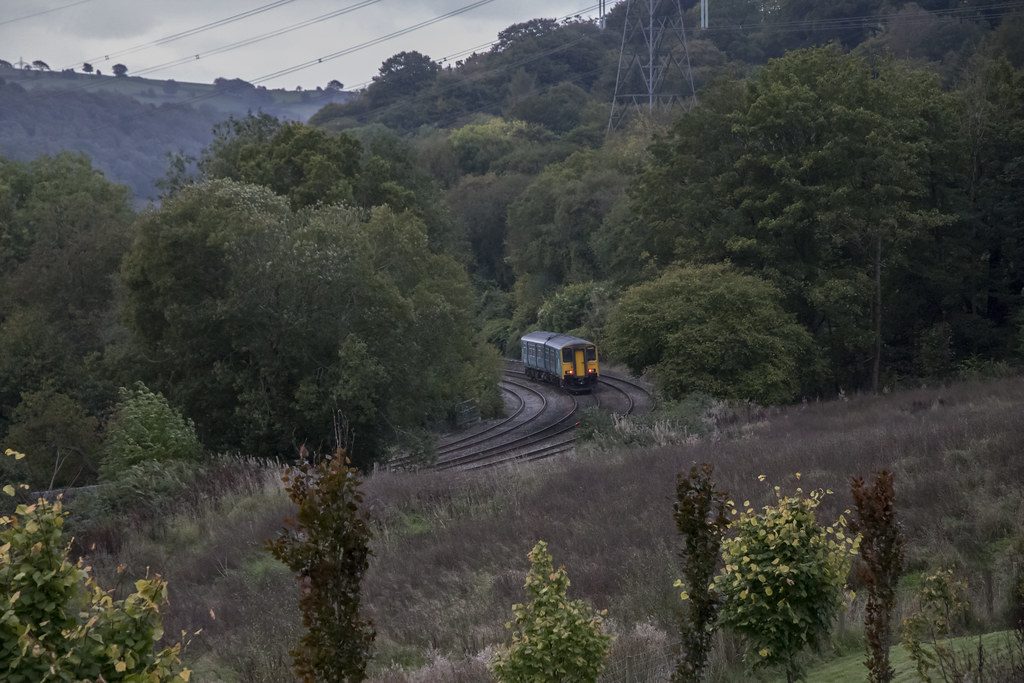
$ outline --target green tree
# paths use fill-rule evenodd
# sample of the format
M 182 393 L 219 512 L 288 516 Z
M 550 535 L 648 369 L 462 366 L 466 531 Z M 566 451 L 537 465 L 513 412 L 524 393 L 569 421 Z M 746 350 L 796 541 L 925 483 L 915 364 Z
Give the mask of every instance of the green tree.
M 95 416 L 111 398 L 116 387 L 108 381 L 109 369 L 102 360 L 103 350 L 124 331 L 114 315 L 117 269 L 129 242 L 129 226 L 133 218 L 126 188 L 110 182 L 82 155 L 61 154 L 24 163 L 0 159 L 0 349 L 0 436 L 5 432 L 22 395 L 41 390 L 47 385 L 81 404 Z
M 98 586 L 81 563 L 73 564 L 68 559 L 69 548 L 61 534 L 66 516 L 59 498 L 53 503 L 40 499 L 33 504 L 19 504 L 13 515 L 0 517 L 0 677 L 11 683 L 35 683 L 46 680 L 77 681 L 143 681 L 153 683 L 190 680 L 189 669 L 179 669 L 181 644 L 158 651 L 156 646 L 163 634 L 160 608 L 166 603 L 167 585 L 159 576 L 135 582 L 136 591 L 122 600 L 115 600 Z M 3 487 L 7 496 L 15 494 L 15 487 L 8 483 Z M 9 449 L 5 455 L 16 458 L 24 456 Z
M 679 553 L 683 567 L 683 580 L 676 583 L 686 589 L 681 595 L 686 602 L 680 625 L 681 652 L 677 659 L 673 681 L 700 682 L 711 651 L 721 598 L 712 584 L 725 532 L 729 525 L 728 512 L 731 506 L 726 492 L 718 491 L 712 478 L 714 467 L 708 463 L 703 463 L 699 466 L 694 465 L 687 476 L 678 474 L 673 515 L 677 529 L 682 538 L 683 547 Z
M 754 276 L 744 275 L 728 264 L 672 268 L 656 280 L 632 287 L 623 294 L 609 316 L 605 342 L 610 352 L 638 374 L 650 369 L 664 394 L 674 400 L 696 390 L 721 398 L 777 403 L 794 398 L 813 363 L 811 336 L 784 311 L 778 291 L 766 281 Z
M 76 400 L 45 385 L 40 391 L 23 393 L 21 402 L 13 412 L 11 427 L 5 440 L 19 451 L 33 453 L 33 457 L 26 459 L 27 483 L 37 490 L 80 485 L 94 481 L 96 470 L 96 456 L 99 449 L 98 422 Z
M 537 324 L 541 329 L 556 331 L 598 341 L 604 327 L 606 318 L 612 307 L 612 295 L 606 287 L 592 282 L 567 285 L 559 289 L 546 299 L 537 312 Z
M 887 683 L 893 679 L 895 673 L 889 662 L 889 652 L 892 641 L 891 615 L 894 608 L 899 581 L 902 574 L 907 539 L 895 514 L 894 474 L 886 469 L 875 473 L 872 484 L 868 486 L 861 477 L 855 477 L 850 484 L 855 512 L 850 521 L 850 531 L 861 536 L 859 552 L 862 562 L 857 568 L 857 573 L 868 593 L 865 615 L 865 636 L 868 658 L 865 663 L 868 670 L 870 683 Z
M 602 617 L 594 613 L 582 600 L 568 601 L 567 590 L 570 582 L 563 566 L 555 570 L 545 542 L 539 541 L 529 554 L 531 569 L 526 580 L 525 589 L 531 600 L 529 604 L 512 606 L 516 621 L 506 626 L 513 628 L 512 643 L 499 651 L 489 665 L 500 683 L 554 683 L 558 682 L 593 683 L 603 670 L 611 637 L 602 631 Z
M 360 509 L 363 499 L 356 470 L 349 467 L 344 449 L 339 449 L 334 455 L 325 457 L 315 464 L 305 462 L 287 470 L 284 479 L 290 499 L 299 507 L 294 520 L 287 520 L 288 528 L 265 546 L 273 555 L 293 569 L 301 586 L 300 604 L 306 633 L 292 652 L 295 673 L 302 682 L 313 683 L 317 681 L 363 681 L 371 657 L 375 632 L 371 622 L 360 615 L 360 583 L 369 565 L 371 529 L 368 513 Z
M 523 145 L 529 143 L 528 128 L 524 121 L 510 120 L 493 117 L 489 117 L 453 130 L 449 137 L 450 144 L 458 159 L 459 165 L 463 173 L 481 175 L 486 173 L 504 157 Z
M 415 51 L 403 51 L 388 58 L 381 65 L 366 93 L 373 105 L 377 107 L 389 105 L 401 99 L 411 98 L 424 89 L 432 85 L 440 69 L 440 65 L 427 56 Z
M 238 163 L 238 180 L 271 188 L 278 195 L 288 198 L 293 210 L 318 203 L 353 203 L 359 176 L 362 147 L 358 141 L 343 133 L 333 134 L 296 122 L 284 122 L 266 143 L 250 145 L 240 152 Z
M 595 279 L 600 275 L 591 236 L 597 233 L 605 218 L 619 202 L 624 201 L 630 168 L 629 160 L 615 150 L 585 150 L 574 153 L 564 162 L 548 165 L 508 208 L 508 245 L 509 257 L 523 295 L 516 304 L 532 313 L 551 290 L 560 286 Z
M 484 361 L 473 345 L 472 297 L 464 271 L 453 258 L 431 252 L 425 226 L 408 212 L 399 215 L 383 207 L 369 212 L 332 204 L 293 213 L 285 201 L 265 188 L 223 180 L 190 186 L 140 221 L 137 239 L 124 264 L 128 323 L 133 332 L 140 377 L 195 421 L 200 440 L 211 449 L 237 449 L 265 455 L 294 453 L 302 443 L 317 449 L 330 441 L 334 416 L 341 410 L 356 432 L 363 458 L 374 458 L 385 441 L 440 419 L 475 390 L 471 381 Z
M 172 407 L 162 395 L 153 393 L 140 381 L 131 389 L 121 388 L 114 412 L 107 425 L 101 470 L 105 479 L 115 479 L 127 469 L 143 462 L 177 460 L 195 461 L 201 456 L 202 448 L 196 435 L 194 424 Z
M 230 117 L 226 120 L 215 125 L 213 129 L 213 139 L 209 146 L 204 150 L 198 163 L 199 170 L 208 179 L 223 178 L 235 180 L 242 180 L 241 164 L 243 157 L 248 158 L 255 154 L 254 148 L 258 148 L 269 142 L 285 125 L 272 115 L 261 112 L 241 118 Z
M 488 173 L 480 176 L 472 175 L 463 176 L 458 183 L 447 192 L 447 202 L 453 215 L 457 233 L 467 245 L 471 256 L 470 272 L 507 290 L 513 286 L 514 277 L 506 258 L 507 215 L 509 206 L 530 182 L 530 177 L 524 174 L 501 174 Z
M 828 352 L 834 384 L 879 387 L 886 327 L 883 312 L 889 299 L 896 299 L 897 278 L 920 262 L 916 239 L 950 220 L 932 205 L 933 144 L 948 134 L 949 105 L 935 77 L 885 58 L 869 61 L 833 46 L 794 52 L 771 62 L 741 89 L 730 86 L 711 98 L 711 110 L 682 117 L 669 137 L 654 147 L 655 162 L 633 194 L 641 216 L 660 231 L 657 253 L 668 253 L 670 258 L 701 262 L 729 259 L 740 269 L 763 274 L 780 288 L 788 305 Z
M 776 502 L 757 513 L 745 502 L 744 509 L 732 524 L 733 534 L 725 541 L 722 553 L 724 568 L 714 579 L 715 588 L 723 597 L 719 623 L 743 636 L 746 642 L 747 662 L 753 668 L 780 665 L 786 669 L 788 682 L 792 683 L 801 675 L 802 667 L 798 656 L 805 647 L 813 645 L 830 632 L 833 619 L 843 604 L 844 588 L 852 554 L 856 552 L 857 541 L 844 533 L 845 519 L 842 514 L 834 524 L 822 528 L 814 514 L 825 492 L 816 489 L 805 496 L 799 487 L 793 496 L 783 495 L 777 485 L 774 489 Z

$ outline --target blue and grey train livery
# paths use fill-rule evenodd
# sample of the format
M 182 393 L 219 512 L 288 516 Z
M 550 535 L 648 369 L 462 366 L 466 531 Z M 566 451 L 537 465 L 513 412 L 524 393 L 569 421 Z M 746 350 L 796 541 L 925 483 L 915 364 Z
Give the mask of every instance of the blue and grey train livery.
M 590 391 L 598 380 L 599 373 L 597 347 L 594 343 L 575 337 L 547 331 L 535 331 L 521 337 L 521 356 L 528 377 L 554 383 L 571 391 Z

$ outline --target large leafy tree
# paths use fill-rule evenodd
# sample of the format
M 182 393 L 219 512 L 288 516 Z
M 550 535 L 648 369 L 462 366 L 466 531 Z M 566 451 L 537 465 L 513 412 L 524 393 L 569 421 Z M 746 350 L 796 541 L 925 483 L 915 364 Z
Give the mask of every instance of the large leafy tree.
M 297 122 L 281 122 L 265 113 L 227 121 L 215 128 L 215 140 L 203 153 L 198 163 L 201 178 L 207 180 L 225 178 L 263 186 L 288 199 L 292 209 L 298 209 L 322 203 L 340 203 L 367 208 L 386 205 L 399 212 L 409 210 L 426 223 L 434 249 L 450 246 L 451 222 L 441 207 L 440 195 L 431 179 L 416 168 L 411 148 L 380 126 L 370 126 L 369 132 L 358 138 L 346 133 L 333 133 Z M 171 182 L 178 188 L 183 184 Z
M 23 392 L 39 391 L 47 382 L 55 391 L 64 393 L 95 412 L 113 392 L 98 361 L 104 346 L 118 334 L 116 320 L 110 315 L 115 295 L 115 273 L 128 242 L 128 227 L 133 217 L 126 188 L 109 182 L 84 156 L 62 154 L 25 163 L 0 159 L 0 348 L 0 434 L 4 430 Z
M 801 381 L 814 366 L 810 335 L 782 307 L 779 292 L 762 278 L 742 274 L 728 265 L 673 268 L 656 280 L 627 289 L 609 317 L 606 339 L 609 350 L 637 374 L 649 369 L 667 396 L 676 400 L 695 390 L 722 398 L 747 399 L 770 403 L 791 400 L 801 388 Z
M 620 201 L 624 201 L 632 161 L 620 150 L 580 150 L 561 163 L 549 165 L 508 209 L 508 239 L 509 257 L 518 280 L 519 306 L 531 312 L 537 308 L 545 296 L 561 285 L 592 280 L 598 273 L 598 265 L 592 241 L 606 217 Z
M 918 282 L 911 281 L 923 306 L 941 313 L 942 319 L 950 324 L 952 351 L 960 359 L 974 355 L 991 358 L 1007 357 L 1019 329 L 1024 281 L 1024 248 L 1019 237 L 1024 215 L 1024 113 L 1024 73 L 1011 67 L 1005 58 L 981 52 L 964 69 L 962 87 L 954 94 L 956 105 L 956 131 L 950 143 L 952 188 L 943 197 L 957 215 L 956 221 L 938 231 L 935 249 L 922 252 L 931 257 Z
M 666 259 L 714 260 L 729 259 L 740 268 L 763 273 L 783 291 L 789 305 L 829 352 L 833 380 L 837 385 L 857 384 L 878 385 L 882 358 L 885 303 L 892 290 L 893 274 L 912 267 L 916 255 L 909 248 L 916 238 L 949 220 L 930 205 L 934 161 L 929 144 L 947 121 L 948 106 L 934 77 L 888 60 L 868 61 L 832 46 L 795 52 L 771 62 L 739 91 L 729 88 L 711 98 L 709 109 L 681 119 L 670 136 L 654 147 L 655 163 L 634 191 L 638 211 L 651 225 L 652 251 Z
M 315 448 L 329 441 L 337 411 L 350 421 L 361 455 L 371 458 L 383 439 L 442 417 L 459 399 L 467 396 L 474 363 L 470 295 L 463 269 L 452 258 L 431 253 L 423 225 L 408 213 L 398 214 L 384 208 L 369 212 L 333 205 L 292 213 L 285 201 L 265 188 L 222 180 L 188 188 L 140 221 L 136 240 L 124 263 L 124 276 L 128 291 L 127 319 L 137 341 L 140 373 L 194 421 L 205 445 L 265 454 L 290 452 L 306 441 Z

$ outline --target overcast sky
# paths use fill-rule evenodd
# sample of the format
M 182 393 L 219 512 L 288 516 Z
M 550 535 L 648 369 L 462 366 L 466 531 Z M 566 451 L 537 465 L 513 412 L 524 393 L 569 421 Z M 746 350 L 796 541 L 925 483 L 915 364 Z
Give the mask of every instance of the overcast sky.
M 53 70 L 81 67 L 87 61 L 107 75 L 117 62 L 129 67 L 127 74 L 210 84 L 217 77 L 238 78 L 270 88 L 311 89 L 337 79 L 349 90 L 367 84 L 385 59 L 399 52 L 416 50 L 438 61 L 461 59 L 473 51 L 486 51 L 503 28 L 535 18 L 597 17 L 598 0 L 0 0 L 0 57 L 12 63 L 43 61 Z

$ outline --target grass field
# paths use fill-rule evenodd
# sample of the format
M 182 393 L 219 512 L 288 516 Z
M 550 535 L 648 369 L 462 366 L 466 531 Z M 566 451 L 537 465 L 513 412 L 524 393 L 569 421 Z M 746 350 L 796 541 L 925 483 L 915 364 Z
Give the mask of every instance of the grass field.
M 819 511 L 819 519 L 831 520 L 849 505 L 848 480 L 886 466 L 896 473 L 897 510 L 910 539 L 897 623 L 913 609 L 910 598 L 925 571 L 952 566 L 967 582 L 971 608 L 962 628 L 973 633 L 1005 630 L 1015 607 L 1014 589 L 1021 577 L 1024 506 L 1024 419 L 1024 379 L 1011 377 L 766 410 L 702 402 L 666 407 L 659 415 L 605 432 L 604 443 L 580 448 L 575 456 L 477 473 L 373 473 L 365 481 L 366 505 L 374 521 L 373 559 L 364 583 L 365 609 L 379 630 L 372 681 L 487 681 L 486 659 L 505 638 L 512 603 L 521 602 L 529 548 L 542 539 L 573 581 L 568 594 L 607 611 L 606 623 L 617 636 L 603 681 L 666 681 L 671 665 L 677 604 L 678 542 L 671 515 L 676 475 L 698 462 L 713 462 L 719 487 L 758 506 L 770 501 L 772 483 L 792 490 L 796 471 L 802 486 L 834 489 Z M 170 604 L 165 625 L 168 633 L 204 629 L 188 648 L 187 659 L 198 681 L 275 681 L 289 678 L 288 651 L 300 633 L 294 578 L 260 547 L 291 512 L 274 471 L 252 463 L 241 469 L 227 467 L 203 477 L 201 491 L 160 509 L 157 495 L 140 492 L 156 512 L 135 518 L 83 529 L 82 545 L 97 543 L 87 559 L 114 585 L 117 565 L 127 564 L 129 578 L 158 570 L 170 581 Z M 861 638 L 862 595 L 841 618 L 827 648 L 807 656 L 813 681 L 865 680 Z M 713 657 L 710 681 L 777 680 L 777 671 L 752 677 L 743 670 L 740 642 L 723 633 Z M 901 680 L 910 680 L 897 651 Z

